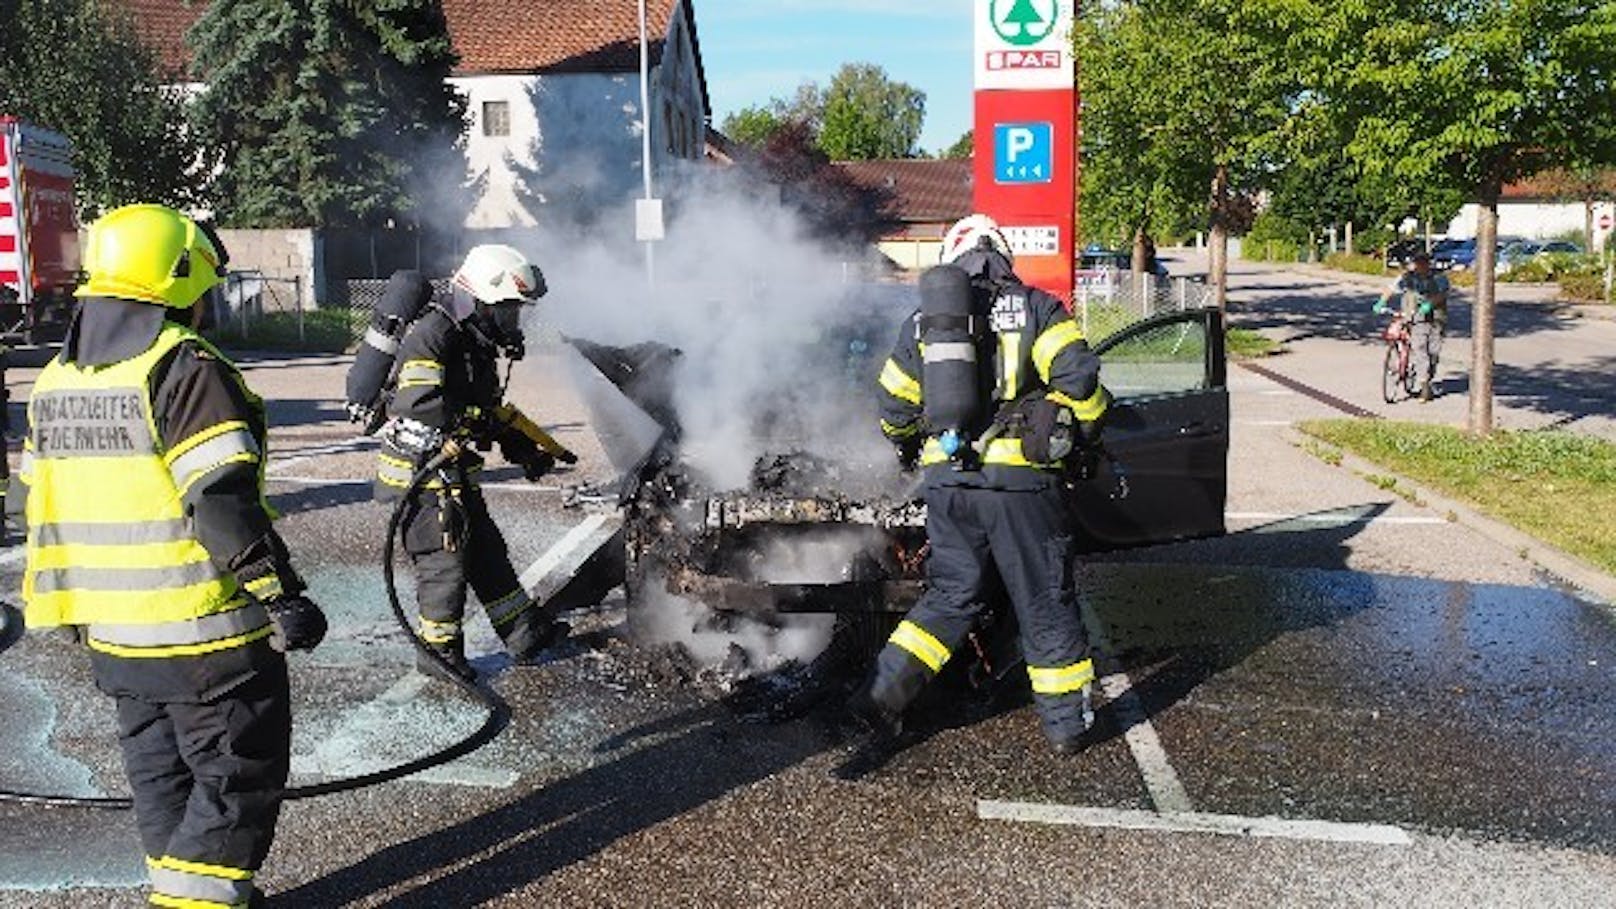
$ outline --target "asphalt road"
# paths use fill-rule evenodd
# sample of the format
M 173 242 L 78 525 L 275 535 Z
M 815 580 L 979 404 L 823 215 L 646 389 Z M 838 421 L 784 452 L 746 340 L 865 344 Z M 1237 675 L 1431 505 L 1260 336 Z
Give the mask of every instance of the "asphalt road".
M 473 637 L 477 662 L 515 711 L 512 726 L 491 746 L 419 778 L 287 806 L 262 882 L 277 905 L 774 906 L 950 904 L 1220 906 L 1616 906 L 1616 627 L 1609 607 L 1570 596 L 1501 545 L 1297 450 L 1288 426 L 1331 409 L 1285 385 L 1235 367 L 1228 537 L 1107 557 L 1080 571 L 1090 629 L 1106 644 L 1100 736 L 1086 752 L 1065 760 L 1048 754 L 1023 695 L 932 702 L 920 713 L 912 747 L 856 783 L 830 776 L 847 748 L 834 703 L 787 722 L 758 722 L 756 692 L 691 681 L 679 662 L 621 640 L 621 602 L 574 617 L 583 637 L 543 667 L 508 669 L 484 626 Z M 294 657 L 296 776 L 307 781 L 360 771 L 445 741 L 479 722 L 472 706 L 411 674 L 406 640 L 388 624 L 376 564 L 382 511 L 367 500 L 370 457 L 336 412 L 341 363 L 273 360 L 250 364 L 249 381 L 273 402 L 272 490 L 297 562 L 334 618 L 333 636 L 315 653 Z M 0 656 L 0 785 L 87 792 L 120 790 L 107 703 L 89 685 L 80 657 L 55 639 L 31 636 Z M 137 905 L 141 871 L 127 815 L 0 805 L 0 906 Z M 581 467 L 537 488 L 502 482 L 491 496 L 520 566 L 538 560 L 599 509 L 566 506 L 563 487 L 609 474 L 580 414 L 541 359 L 518 377 L 518 398 L 586 456 Z M 1334 307 L 1340 322 L 1363 293 L 1319 278 L 1251 273 L 1252 310 L 1278 330 Z M 1324 384 L 1360 342 L 1323 335 L 1346 348 L 1297 341 L 1282 367 Z M 15 591 L 18 560 L 0 550 L 0 585 Z M 22 400 L 28 375 L 15 373 L 12 394 Z

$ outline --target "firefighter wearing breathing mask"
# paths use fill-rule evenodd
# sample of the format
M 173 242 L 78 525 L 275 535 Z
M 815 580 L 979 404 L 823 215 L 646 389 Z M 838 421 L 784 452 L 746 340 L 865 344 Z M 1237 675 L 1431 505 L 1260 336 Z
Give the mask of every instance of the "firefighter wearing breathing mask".
M 519 581 L 500 530 L 491 517 L 476 480 L 483 461 L 467 444 L 498 444 L 505 460 L 521 468 L 528 479 L 536 480 L 552 468 L 556 459 L 511 424 L 521 415 L 504 403 L 498 366 L 501 353 L 515 360 L 523 356 L 522 310 L 547 292 L 542 273 L 514 248 L 503 245 L 482 245 L 472 248 L 453 277 L 449 293 L 435 298 L 403 337 L 397 356 L 396 389 L 383 430 L 375 498 L 395 504 L 426 464 L 451 444 L 453 456 L 415 491 L 404 516 L 403 543 L 416 572 L 420 638 L 462 679 L 475 681 L 476 673 L 465 657 L 463 632 L 468 584 L 515 662 L 531 661 L 565 637 L 569 626 L 541 612 Z M 437 661 L 421 657 L 416 665 L 426 674 L 441 675 L 444 670 Z
M 942 263 L 921 277 L 921 308 L 902 323 L 898 341 L 880 376 L 883 432 L 898 446 L 900 460 L 924 469 L 929 546 L 926 593 L 891 635 L 870 678 L 852 704 L 878 740 L 896 741 L 902 712 L 964 642 L 981 607 L 985 579 L 995 567 L 1015 610 L 1035 703 L 1048 739 L 1059 753 L 1076 751 L 1093 720 L 1089 692 L 1095 673 L 1073 586 L 1074 534 L 1062 489 L 1061 464 L 1081 446 L 1094 442 L 1110 399 L 1099 380 L 1099 363 L 1074 320 L 1055 297 L 1024 285 L 1013 272 L 1011 249 L 995 223 L 985 215 L 973 215 L 957 223 L 945 236 Z
M 88 229 L 79 307 L 59 355 L 44 367 L 33 389 L 19 485 L 27 527 L 24 597 L 29 627 L 68 626 L 87 647 L 97 685 L 115 699 L 122 752 L 152 886 L 151 902 L 166 906 L 246 906 L 262 902 L 253 877 L 269 851 L 289 769 L 291 723 L 285 650 L 311 649 L 325 636 L 326 618 L 305 596 L 262 494 L 267 422 L 261 401 L 248 390 L 237 368 L 196 332 L 225 272 L 226 252 L 212 230 L 162 205 L 132 205 L 109 212 Z

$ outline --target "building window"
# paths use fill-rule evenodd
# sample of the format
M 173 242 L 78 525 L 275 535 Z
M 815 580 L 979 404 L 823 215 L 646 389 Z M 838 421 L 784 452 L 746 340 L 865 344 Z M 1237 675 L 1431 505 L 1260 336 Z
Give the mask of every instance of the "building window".
M 482 132 L 484 136 L 495 137 L 510 136 L 510 121 L 509 104 L 505 101 L 485 101 L 482 106 Z
M 665 143 L 668 153 L 673 154 L 675 150 L 675 133 L 673 109 L 670 102 L 664 101 L 663 108 L 663 116 Z

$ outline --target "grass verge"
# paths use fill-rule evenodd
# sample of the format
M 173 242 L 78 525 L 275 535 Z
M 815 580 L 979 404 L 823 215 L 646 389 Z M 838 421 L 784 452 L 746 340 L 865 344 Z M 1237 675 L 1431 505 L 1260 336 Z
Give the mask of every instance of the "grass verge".
M 234 320 L 209 332 L 208 337 L 222 347 L 236 349 L 311 352 L 342 352 L 350 348 L 363 333 L 368 314 L 340 308 L 310 309 L 304 313 L 300 336 L 297 313 L 270 313 L 251 318 L 244 332 L 240 321 Z
M 1226 332 L 1226 350 L 1229 356 L 1237 358 L 1253 358 L 1269 356 L 1279 351 L 1281 345 L 1256 331 L 1239 328 L 1229 328 Z
M 1299 428 L 1310 436 L 1349 451 L 1447 495 L 1455 497 L 1554 546 L 1580 556 L 1605 571 L 1616 574 L 1616 523 L 1609 517 L 1616 513 L 1616 443 L 1560 431 L 1499 432 L 1489 439 L 1475 439 L 1452 427 L 1387 421 L 1342 419 L 1303 422 Z

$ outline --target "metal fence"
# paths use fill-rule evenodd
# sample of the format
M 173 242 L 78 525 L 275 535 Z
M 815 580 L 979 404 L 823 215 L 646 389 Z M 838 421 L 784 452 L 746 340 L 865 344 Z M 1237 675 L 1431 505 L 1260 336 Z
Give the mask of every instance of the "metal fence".
M 222 289 L 220 308 L 215 314 L 221 333 L 249 341 L 257 333 L 293 334 L 300 342 L 307 339 L 306 313 L 309 308 L 304 283 L 300 277 L 285 278 L 269 277 L 258 271 L 231 271 L 226 276 Z
M 1097 342 L 1132 324 L 1159 314 L 1213 306 L 1213 292 L 1203 276 L 1161 278 L 1148 274 L 1136 276 L 1129 272 L 1119 272 L 1101 281 L 1079 285 L 1074 292 L 1074 313 L 1090 343 Z

